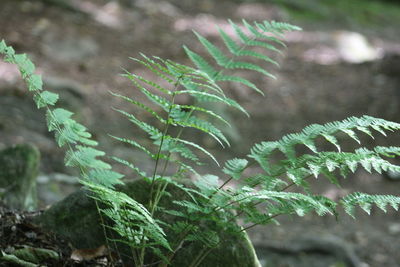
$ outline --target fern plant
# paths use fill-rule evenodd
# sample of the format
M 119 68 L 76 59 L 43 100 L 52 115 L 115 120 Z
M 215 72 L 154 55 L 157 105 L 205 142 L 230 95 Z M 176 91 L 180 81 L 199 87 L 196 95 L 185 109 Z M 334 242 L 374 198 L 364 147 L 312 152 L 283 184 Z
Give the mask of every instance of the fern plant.
M 248 114 L 240 104 L 225 94 L 221 82 L 237 83 L 263 94 L 255 83 L 235 74 L 236 69 L 253 71 L 265 76 L 275 78 L 272 74 L 264 69 L 260 63 L 279 65 L 275 60 L 262 51 L 279 54 L 285 45 L 281 38 L 285 32 L 301 30 L 297 27 L 286 23 L 273 22 L 251 23 L 244 20 L 239 24 L 229 21 L 234 33 L 233 37 L 220 28 L 219 33 L 225 48 L 220 48 L 199 34 L 194 32 L 205 51 L 204 57 L 184 45 L 184 50 L 194 67 L 157 57 L 143 55 L 132 59 L 153 73 L 161 82 L 128 72 L 123 73 L 150 102 L 145 103 L 128 96 L 113 92 L 111 94 L 149 113 L 161 127 L 157 127 L 122 109 L 113 109 L 147 134 L 153 145 L 146 146 L 135 140 L 113 134 L 110 137 L 145 153 L 154 164 L 154 170 L 148 174 L 133 162 L 117 157 L 111 157 L 115 162 L 126 166 L 149 186 L 149 202 L 142 203 L 117 190 L 115 186 L 122 183 L 123 175 L 111 169 L 111 165 L 104 161 L 105 153 L 96 148 L 97 144 L 85 127 L 72 118 L 73 112 L 60 108 L 54 108 L 58 98 L 57 94 L 44 90 L 41 77 L 35 73 L 35 67 L 25 54 L 18 54 L 4 42 L 0 42 L 0 53 L 4 55 L 6 61 L 17 65 L 38 108 L 45 108 L 48 129 L 55 132 L 55 138 L 58 145 L 67 147 L 65 165 L 80 169 L 81 183 L 91 191 L 104 226 L 104 231 L 110 243 L 120 242 L 131 248 L 131 258 L 135 266 L 156 265 L 163 266 L 174 265 L 174 258 L 184 244 L 199 243 L 201 248 L 188 266 L 199 266 L 209 253 L 224 242 L 221 233 L 240 236 L 249 228 L 274 222 L 279 215 L 292 214 L 302 216 L 312 211 L 321 216 L 327 214 L 336 215 L 339 205 L 351 216 L 355 216 L 355 207 L 359 206 L 369 214 L 373 203 L 385 212 L 388 205 L 398 210 L 400 197 L 388 195 L 370 195 L 358 192 L 351 193 L 337 202 L 311 191 L 310 177 L 325 177 L 333 184 L 340 186 L 339 174 L 345 178 L 360 166 L 369 172 L 400 171 L 400 167 L 392 164 L 386 159 L 400 155 L 400 147 L 377 147 L 370 149 L 363 147 L 347 152 L 343 151 L 337 137 L 344 134 L 361 144 L 358 134 L 363 133 L 372 137 L 377 133 L 383 134 L 400 129 L 400 124 L 369 116 L 355 117 L 322 125 L 316 124 L 308 126 L 301 132 L 287 135 L 276 141 L 267 141 L 256 144 L 250 149 L 246 158 L 236 158 L 226 161 L 222 168 L 223 177 L 209 174 L 199 174 L 195 167 L 206 163 L 201 160 L 207 156 L 219 167 L 218 159 L 204 147 L 187 137 L 187 129 L 199 131 L 210 136 L 223 147 L 231 145 L 218 125 L 229 124 L 227 119 L 213 110 L 205 108 L 205 102 L 222 104 Z M 338 151 L 320 151 L 316 144 L 316 138 L 322 138 L 336 147 Z M 182 199 L 175 199 L 169 195 L 167 187 L 174 187 L 185 195 Z M 186 95 L 194 100 L 194 104 L 179 104 L 176 99 L 181 95 Z M 166 199 L 174 204 L 172 209 L 159 204 Z M 295 149 L 299 146 L 306 146 L 310 151 L 301 153 Z M 197 178 L 193 183 L 188 183 L 189 172 Z M 110 229 L 117 233 L 117 239 L 108 235 Z M 147 262 L 149 253 L 159 259 Z M 166 216 L 174 217 L 173 221 L 161 221 Z M 174 174 L 170 175 L 171 168 L 175 168 Z M 303 191 L 291 191 L 295 187 Z M 238 224 L 238 218 L 245 224 Z

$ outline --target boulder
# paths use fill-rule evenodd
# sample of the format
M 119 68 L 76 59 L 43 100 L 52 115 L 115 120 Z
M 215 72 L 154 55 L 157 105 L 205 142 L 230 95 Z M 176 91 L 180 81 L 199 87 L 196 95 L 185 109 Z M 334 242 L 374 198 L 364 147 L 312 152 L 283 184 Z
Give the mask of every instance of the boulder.
M 38 223 L 66 239 L 77 249 L 84 249 L 97 248 L 105 243 L 104 232 L 101 226 L 96 206 L 93 200 L 88 196 L 89 192 L 81 189 L 55 204 L 36 219 Z M 254 249 L 246 233 L 240 235 L 232 236 L 226 233 L 222 233 L 220 238 L 224 240 L 219 246 L 210 252 L 200 266 L 207 267 L 240 267 L 244 266 L 253 267 L 260 266 Z M 127 184 L 119 188 L 122 191 L 141 203 L 147 203 L 150 190 L 149 184 L 142 180 L 138 180 Z M 181 249 L 174 259 L 171 266 L 187 266 L 202 249 L 201 244 L 191 244 Z M 175 199 L 182 199 L 183 195 L 182 191 L 174 187 L 172 188 L 167 188 L 167 192 Z M 166 197 L 161 200 L 160 205 L 168 209 L 172 204 L 174 209 L 180 209 Z M 161 215 L 157 218 L 172 223 L 170 216 L 165 216 Z
M 31 211 L 37 209 L 37 201 L 36 180 L 38 173 L 38 169 L 40 161 L 40 154 L 37 148 L 28 144 L 20 144 L 0 151 L 0 185 L 1 191 L 0 196 L 3 202 L 9 207 L 14 209 L 27 210 Z

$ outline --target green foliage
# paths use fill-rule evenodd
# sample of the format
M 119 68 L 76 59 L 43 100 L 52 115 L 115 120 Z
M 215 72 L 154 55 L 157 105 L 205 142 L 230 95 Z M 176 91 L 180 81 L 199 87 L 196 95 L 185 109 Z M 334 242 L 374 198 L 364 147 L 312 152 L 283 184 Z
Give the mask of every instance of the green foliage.
M 275 77 L 263 68 L 260 63 L 279 65 L 274 59 L 253 49 L 255 47 L 269 52 L 280 54 L 285 45 L 280 39 L 285 31 L 301 30 L 289 24 L 273 22 L 251 23 L 243 20 L 241 25 L 230 21 L 234 36 L 219 28 L 219 32 L 226 49 L 220 48 L 199 34 L 195 34 L 207 53 L 217 66 L 184 45 L 185 52 L 196 68 L 169 60 L 141 55 L 141 59 L 132 59 L 147 69 L 162 82 L 128 72 L 124 74 L 149 101 L 142 102 L 132 97 L 111 93 L 115 97 L 143 110 L 157 120 L 157 127 L 122 109 L 113 109 L 148 135 L 153 144 L 149 146 L 128 138 L 110 135 L 115 140 L 145 153 L 154 164 L 153 173 L 147 173 L 134 163 L 122 158 L 112 157 L 115 162 L 128 167 L 149 185 L 149 203 L 141 203 L 114 189 L 114 185 L 121 184 L 123 175 L 111 170 L 112 165 L 102 160 L 106 153 L 95 148 L 97 144 L 85 127 L 74 120 L 72 111 L 53 107 L 59 98 L 57 94 L 43 90 L 40 76 L 34 74 L 35 67 L 26 55 L 19 55 L 2 41 L 0 45 L 0 53 L 5 55 L 5 60 L 18 66 L 38 108 L 47 109 L 47 123 L 49 131 L 54 131 L 58 145 L 67 147 L 65 165 L 78 168 L 81 172 L 81 182 L 92 192 L 98 206 L 100 215 L 111 220 L 111 225 L 104 222 L 105 232 L 111 229 L 118 234 L 118 238 L 108 237 L 110 242 L 121 242 L 131 248 L 134 265 L 141 266 L 147 264 L 147 251 L 159 258 L 161 267 L 170 264 L 182 244 L 197 242 L 208 250 L 219 246 L 223 241 L 219 232 L 239 235 L 252 226 L 276 222 L 276 216 L 292 214 L 302 216 L 313 211 L 318 215 L 337 215 L 339 205 L 352 217 L 357 205 L 369 214 L 374 203 L 385 212 L 388 205 L 397 210 L 400 203 L 400 197 L 351 193 L 337 202 L 312 192 L 309 177 L 324 177 L 336 186 L 340 186 L 340 176 L 345 178 L 360 166 L 369 172 L 400 171 L 400 167 L 389 162 L 386 158 L 400 155 L 400 147 L 377 147 L 370 149 L 363 147 L 345 152 L 338 141 L 345 135 L 360 144 L 359 132 L 374 137 L 376 133 L 386 135 L 387 131 L 400 130 L 400 124 L 368 116 L 350 118 L 322 125 L 316 124 L 308 126 L 298 133 L 289 134 L 276 141 L 266 141 L 253 145 L 246 158 L 235 158 L 227 161 L 222 169 L 225 179 L 210 174 L 200 175 L 195 169 L 196 165 L 205 164 L 202 160 L 204 155 L 219 165 L 214 155 L 184 134 L 189 129 L 209 136 L 222 146 L 231 145 L 215 121 L 230 125 L 223 115 L 199 105 L 206 102 L 223 104 L 247 113 L 237 102 L 226 96 L 218 82 L 226 81 L 243 84 L 262 94 L 262 92 L 253 82 L 234 74 L 226 74 L 239 69 L 256 72 L 268 77 Z M 318 138 L 323 139 L 335 146 L 338 151 L 320 151 L 315 143 Z M 167 187 L 177 188 L 186 197 L 177 200 L 167 191 Z M 176 97 L 180 95 L 185 95 L 193 99 L 193 104 L 177 104 Z M 207 253 L 200 252 L 190 265 L 197 266 Z M 189 172 L 196 176 L 195 183 L 189 184 L 186 178 Z M 160 204 L 162 199 L 168 199 L 173 205 L 167 208 Z M 168 176 L 166 171 L 171 166 L 176 166 L 176 172 Z M 300 153 L 295 149 L 299 146 L 305 146 L 310 150 Z M 174 218 L 172 222 L 163 221 L 166 216 Z M 226 186 L 233 180 L 237 181 L 235 186 Z M 300 189 L 295 192 L 288 191 L 293 187 Z M 240 218 L 244 225 L 237 223 Z M 281 159 L 275 156 L 281 154 Z

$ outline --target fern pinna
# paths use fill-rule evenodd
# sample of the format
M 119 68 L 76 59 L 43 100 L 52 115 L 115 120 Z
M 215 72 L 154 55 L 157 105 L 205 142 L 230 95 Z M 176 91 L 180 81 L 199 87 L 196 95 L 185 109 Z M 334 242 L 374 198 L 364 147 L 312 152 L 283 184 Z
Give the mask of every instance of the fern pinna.
M 54 107 L 59 95 L 42 89 L 41 76 L 34 74 L 34 66 L 27 56 L 18 54 L 4 42 L 0 42 L 0 53 L 5 55 L 5 60 L 18 66 L 38 108 L 46 108 L 48 129 L 55 132 L 55 137 L 59 146 L 68 146 L 64 164 L 78 168 L 81 172 L 81 183 L 94 193 L 93 198 L 106 206 L 97 206 L 101 216 L 112 220 L 113 224 L 104 227 L 113 229 L 121 237 L 110 241 L 124 243 L 132 249 L 132 259 L 137 267 L 147 264 L 145 255 L 148 251 L 160 258 L 159 266 L 173 265 L 174 256 L 184 244 L 201 243 L 202 248 L 189 266 L 198 266 L 211 250 L 223 243 L 220 232 L 241 235 L 247 229 L 256 225 L 273 223 L 278 215 L 293 214 L 301 216 L 314 210 L 318 215 L 332 214 L 336 216 L 339 203 L 349 215 L 353 216 L 356 205 L 369 213 L 373 204 L 385 211 L 388 204 L 397 210 L 400 202 L 400 197 L 387 195 L 372 195 L 356 192 L 343 197 L 339 202 L 311 193 L 309 177 L 325 177 L 332 183 L 341 186 L 337 174 L 346 177 L 360 166 L 370 172 L 400 171 L 400 167 L 389 162 L 386 158 L 400 155 L 400 147 L 377 147 L 370 149 L 362 147 L 350 152 L 342 151 L 337 135 L 343 133 L 360 143 L 357 131 L 374 137 L 376 131 L 384 135 L 386 131 L 400 130 L 400 124 L 367 116 L 328 123 L 324 125 L 315 124 L 308 126 L 300 133 L 290 134 L 277 141 L 266 141 L 254 145 L 246 158 L 235 158 L 226 162 L 222 169 L 225 179 L 211 174 L 201 175 L 196 170 L 196 166 L 201 164 L 202 154 L 208 157 L 219 166 L 218 160 L 206 149 L 196 142 L 185 137 L 185 129 L 193 129 L 208 135 L 223 147 L 231 145 L 216 122 L 229 125 L 228 120 L 216 112 L 204 107 L 203 102 L 218 103 L 237 109 L 248 115 L 245 109 L 237 102 L 225 94 L 219 82 L 231 82 L 240 84 L 262 93 L 254 83 L 235 74 L 235 70 L 241 69 L 257 72 L 268 77 L 275 77 L 258 63 L 278 64 L 273 58 L 261 53 L 259 49 L 280 53 L 285 44 L 280 39 L 286 31 L 301 30 L 289 24 L 274 22 L 250 23 L 244 20 L 239 24 L 229 21 L 234 33 L 232 36 L 220 28 L 219 33 L 225 48 L 221 49 L 199 34 L 195 34 L 214 64 L 184 45 L 184 49 L 195 68 L 169 60 L 143 55 L 132 59 L 163 81 L 158 83 L 151 79 L 126 71 L 124 75 L 150 102 L 146 103 L 112 91 L 111 94 L 147 112 L 158 122 L 159 128 L 120 108 L 113 109 L 146 133 L 153 142 L 153 146 L 149 147 L 123 136 L 110 135 L 110 137 L 145 153 L 154 163 L 153 173 L 147 173 L 133 162 L 117 157 L 110 157 L 117 163 L 124 165 L 149 184 L 149 203 L 140 203 L 121 192 L 117 192 L 114 186 L 122 183 L 122 174 L 111 170 L 111 165 L 101 159 L 106 153 L 95 148 L 97 144 L 85 127 L 74 120 L 70 111 Z M 338 151 L 319 151 L 314 141 L 318 138 L 323 138 L 336 147 Z M 183 199 L 175 199 L 167 192 L 167 187 L 175 187 L 186 195 Z M 194 99 L 194 104 L 179 104 L 176 99 L 181 95 L 186 95 Z M 167 199 L 173 203 L 175 208 L 167 208 L 160 205 L 162 199 Z M 298 145 L 306 146 L 311 151 L 300 154 L 295 150 Z M 160 214 L 175 217 L 172 222 L 159 221 Z M 187 182 L 188 173 L 192 173 L 197 179 L 192 183 Z M 304 193 L 289 192 L 291 187 L 299 187 Z M 259 173 L 249 172 L 248 167 L 258 167 Z M 284 159 L 276 160 L 275 153 L 282 153 Z M 167 170 L 176 165 L 176 171 L 171 175 Z M 244 226 L 236 223 L 238 218 L 244 219 Z M 226 186 L 232 181 L 236 181 L 234 186 Z

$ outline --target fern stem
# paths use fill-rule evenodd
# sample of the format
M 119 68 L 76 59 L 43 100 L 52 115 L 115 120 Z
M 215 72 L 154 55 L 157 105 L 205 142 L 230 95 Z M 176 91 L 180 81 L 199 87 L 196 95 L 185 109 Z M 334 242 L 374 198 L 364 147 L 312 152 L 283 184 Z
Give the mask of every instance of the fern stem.
M 202 259 L 203 261 L 204 257 L 203 255 L 207 253 L 208 255 L 207 251 L 208 251 L 207 247 L 204 247 L 197 255 L 195 258 L 188 267 L 194 267 L 198 266 L 198 265 L 201 261 Z
M 176 254 L 182 247 L 185 240 L 185 239 L 192 229 L 190 229 L 194 226 L 190 224 L 187 224 L 181 233 L 177 240 L 178 240 L 176 248 L 171 252 L 167 256 L 168 261 L 172 261 Z M 160 267 L 167 267 L 167 263 L 163 263 Z
M 276 214 L 272 216 L 270 216 L 263 221 L 264 222 L 255 223 L 247 227 L 241 229 L 238 233 L 246 231 L 256 226 L 261 224 L 262 223 L 270 220 L 280 215 L 282 215 L 285 213 L 279 213 L 281 214 Z
M 97 200 L 94 200 L 96 206 L 97 212 L 99 215 L 103 232 L 106 243 L 108 249 L 108 255 L 111 261 L 112 258 L 111 253 L 111 247 L 109 243 L 109 241 L 107 237 L 105 225 L 105 222 L 100 210 Z
M 155 183 L 155 179 L 157 172 L 160 159 L 160 155 L 162 150 L 163 143 L 169 129 L 171 112 L 173 107 L 176 95 L 176 91 L 180 84 L 179 82 L 184 77 L 182 76 L 177 79 L 177 80 L 174 85 L 172 96 L 171 104 L 168 111 L 167 115 L 166 124 L 161 138 L 159 147 L 158 149 L 156 161 L 152 178 L 150 189 L 149 208 L 151 216 L 155 215 L 154 214 L 155 208 L 160 198 L 157 196 L 161 193 L 158 189 L 157 192 L 153 202 L 153 194 Z M 141 250 L 139 258 L 141 262 L 140 266 L 144 266 L 145 246 L 146 242 L 144 239 L 144 233 L 141 242 L 144 245 Z
M 170 117 L 170 114 L 172 110 L 176 94 L 174 93 L 173 92 L 171 104 L 169 108 L 165 126 L 158 150 L 153 174 L 150 189 L 150 193 L 149 208 L 152 216 L 154 212 L 153 198 L 153 194 L 155 182 L 155 178 L 156 176 L 162 148 L 165 137 L 167 134 L 170 123 L 169 121 Z M 179 84 L 177 80 L 177 82 L 175 85 L 175 90 Z

